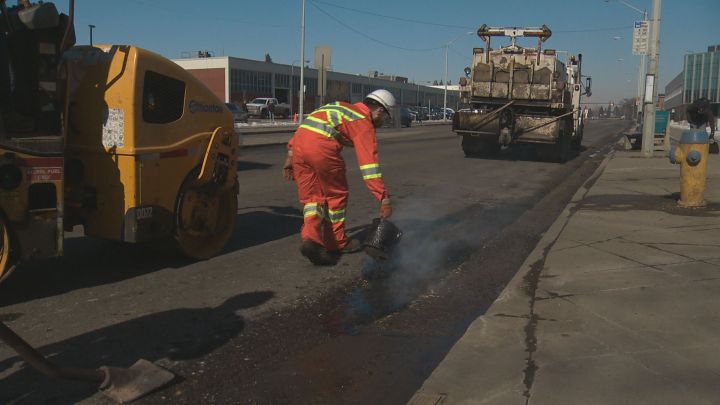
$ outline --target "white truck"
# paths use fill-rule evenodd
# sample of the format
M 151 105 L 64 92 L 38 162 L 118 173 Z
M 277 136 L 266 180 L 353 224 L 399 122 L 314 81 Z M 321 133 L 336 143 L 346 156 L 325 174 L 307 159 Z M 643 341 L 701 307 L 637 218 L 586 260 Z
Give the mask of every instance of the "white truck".
M 586 84 L 582 83 L 582 55 L 568 57 L 566 63 L 561 62 L 557 51 L 550 49 L 541 50 L 541 44 L 551 36 L 551 30 L 545 25 L 539 28 L 493 28 L 483 24 L 476 33 L 486 44 L 486 48 L 473 48 L 472 67 L 465 68 L 465 76 L 459 80 L 462 102 L 471 107 L 457 112 L 453 117 L 453 129 L 462 139 L 462 148 L 466 156 L 473 156 L 519 143 L 533 143 L 539 157 L 553 159 L 563 162 L 569 158 L 571 147 L 579 149 L 582 140 L 584 123 L 580 103 L 582 94 L 590 95 L 591 78 L 587 78 Z M 538 37 L 538 48 L 524 48 L 516 44 L 517 37 Z M 511 45 L 491 49 L 491 38 L 496 36 L 511 37 Z
M 274 105 L 274 113 L 276 117 L 288 118 L 290 115 L 290 105 L 285 103 L 279 103 L 276 98 L 256 98 L 247 104 L 248 113 L 252 116 L 255 116 L 265 118 L 269 117 L 269 113 L 271 106 L 271 104 Z

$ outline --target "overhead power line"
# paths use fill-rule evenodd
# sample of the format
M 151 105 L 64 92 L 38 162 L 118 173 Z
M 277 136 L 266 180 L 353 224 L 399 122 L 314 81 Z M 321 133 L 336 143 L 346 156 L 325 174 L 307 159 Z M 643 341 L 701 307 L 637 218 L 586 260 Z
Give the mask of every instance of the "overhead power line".
M 467 60 L 472 61 L 472 57 L 466 54 L 462 54 L 452 46 L 450 46 L 449 49 L 451 51 L 457 55 Z
M 244 20 L 236 19 L 231 17 L 225 18 L 225 16 L 205 16 L 198 13 L 190 14 L 177 9 L 158 5 L 158 2 L 145 0 L 130 0 L 133 2 L 143 7 L 151 8 L 162 12 L 167 15 L 177 18 L 191 18 L 194 20 L 214 21 L 212 22 L 222 21 L 230 23 L 266 27 L 287 29 L 288 25 L 275 24 L 260 22 L 257 20 Z M 225 15 L 231 16 L 233 13 L 226 13 Z
M 634 27 L 632 26 L 621 26 L 619 27 L 596 28 L 583 29 L 573 30 L 553 30 L 553 33 L 570 33 L 591 32 L 611 31 L 620 30 L 631 29 Z
M 388 43 L 373 37 L 347 24 L 338 18 L 334 16 L 319 6 L 316 2 L 311 0 L 310 4 L 324 14 L 335 21 L 339 24 L 346 28 L 367 39 L 382 45 L 393 48 L 402 50 L 411 51 L 421 52 L 441 49 L 445 47 L 443 45 L 427 48 L 411 48 L 403 47 Z
M 474 29 L 477 27 L 470 27 L 468 26 L 445 24 L 411 19 L 387 15 L 376 13 L 369 11 L 352 8 L 331 3 L 319 0 L 314 0 L 313 2 L 337 8 L 378 17 L 411 23 L 444 27 L 451 28 L 470 29 Z
M 411 19 L 372 12 L 373 11 L 362 10 L 331 3 L 326 1 L 318 0 L 311 0 L 312 2 L 336 8 L 377 17 L 410 23 L 450 28 L 469 29 L 475 29 L 478 27 L 467 26 L 461 25 L 445 24 L 427 21 Z M 618 27 L 593 28 L 583 29 L 553 30 L 553 32 L 562 33 L 570 33 L 591 32 L 608 31 L 628 29 L 634 28 L 631 26 L 622 26 Z

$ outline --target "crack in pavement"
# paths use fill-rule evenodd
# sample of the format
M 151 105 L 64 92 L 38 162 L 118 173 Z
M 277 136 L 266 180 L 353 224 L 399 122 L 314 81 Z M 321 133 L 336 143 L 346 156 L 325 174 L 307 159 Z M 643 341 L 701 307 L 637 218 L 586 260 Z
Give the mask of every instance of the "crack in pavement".
M 525 342 L 527 355 L 525 367 L 523 371 L 523 383 L 525 387 L 523 395 L 526 399 L 526 405 L 530 403 L 530 393 L 534 380 L 535 374 L 539 368 L 535 362 L 534 355 L 537 349 L 537 325 L 540 318 L 535 312 L 535 303 L 537 299 L 537 291 L 541 273 L 548 255 L 558 238 L 562 232 L 560 232 L 550 244 L 544 248 L 542 257 L 532 264 L 529 270 L 523 278 L 523 289 L 529 298 L 529 312 L 526 317 L 528 321 L 523 329 L 525 336 Z

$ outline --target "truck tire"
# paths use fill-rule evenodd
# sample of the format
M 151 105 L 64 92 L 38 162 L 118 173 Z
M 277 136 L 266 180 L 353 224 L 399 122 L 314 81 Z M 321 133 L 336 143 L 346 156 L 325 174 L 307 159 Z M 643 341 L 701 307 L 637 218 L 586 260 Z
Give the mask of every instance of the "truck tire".
M 481 153 L 482 149 L 482 144 L 481 140 L 476 137 L 473 137 L 469 135 L 463 135 L 461 145 L 464 153 L 466 157 L 472 157 L 477 156 Z
M 269 111 L 266 109 L 262 109 L 260 112 L 260 118 L 268 118 L 269 116 Z
M 10 256 L 11 252 L 10 243 L 10 229 L 4 215 L 0 214 L 0 283 L 10 275 L 14 267 Z
M 476 157 L 496 151 L 499 149 L 499 145 L 492 140 L 487 140 L 480 137 L 476 137 L 469 135 L 463 135 L 462 142 L 462 148 L 466 157 Z
M 562 131 L 559 137 L 558 142 L 555 146 L 556 152 L 556 160 L 560 163 L 564 163 L 568 161 L 570 157 L 571 149 L 571 141 L 570 136 L 568 132 Z
M 555 144 L 535 144 L 535 156 L 537 160 L 542 161 L 549 161 L 553 160 L 553 157 L 555 149 Z
M 583 137 L 584 131 L 584 126 L 581 126 L 575 138 L 573 138 L 572 143 L 572 148 L 576 151 L 580 151 L 581 149 L 581 145 Z
M 565 163 L 570 158 L 571 141 L 569 136 L 565 136 L 562 131 L 557 142 L 552 144 L 543 144 L 539 143 L 535 145 L 535 155 L 537 159 L 541 161 Z

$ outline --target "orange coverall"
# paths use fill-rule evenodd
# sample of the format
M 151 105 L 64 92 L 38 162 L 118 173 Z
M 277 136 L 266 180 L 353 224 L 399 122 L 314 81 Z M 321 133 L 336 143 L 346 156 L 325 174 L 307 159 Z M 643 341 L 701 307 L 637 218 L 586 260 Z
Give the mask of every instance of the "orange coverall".
M 344 227 L 348 193 L 345 162 L 341 154 L 343 146 L 354 146 L 361 173 L 368 188 L 378 201 L 389 198 L 380 170 L 377 153 L 376 132 L 371 120 L 369 108 L 363 103 L 352 104 L 344 102 L 337 102 L 323 106 L 306 117 L 287 145 L 291 152 L 294 177 L 298 190 L 299 200 L 303 205 L 304 222 L 301 232 L 302 240 L 310 240 L 324 246 L 327 251 L 332 252 L 342 249 L 348 242 Z

